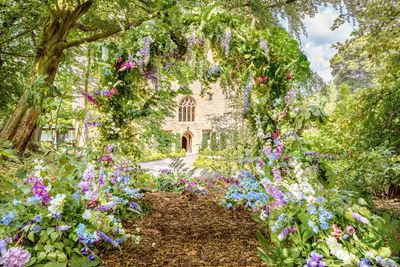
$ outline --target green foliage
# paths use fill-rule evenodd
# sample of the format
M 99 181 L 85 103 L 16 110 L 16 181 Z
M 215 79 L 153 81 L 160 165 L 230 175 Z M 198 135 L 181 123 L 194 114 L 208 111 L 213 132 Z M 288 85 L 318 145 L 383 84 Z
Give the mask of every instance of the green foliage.
M 210 142 L 210 149 L 213 151 L 217 151 L 219 148 L 217 141 L 217 135 L 214 131 L 211 135 Z

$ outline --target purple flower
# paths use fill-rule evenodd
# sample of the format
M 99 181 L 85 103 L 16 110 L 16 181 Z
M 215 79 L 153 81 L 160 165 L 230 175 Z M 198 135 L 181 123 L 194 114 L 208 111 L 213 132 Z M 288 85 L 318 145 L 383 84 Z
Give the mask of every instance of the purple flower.
M 88 93 L 83 91 L 82 93 L 81 91 L 82 94 L 87 100 L 88 101 L 93 104 L 97 104 L 96 105 L 100 104 L 98 100 L 93 97 L 93 96 Z
M 272 171 L 275 181 L 281 181 L 282 179 L 281 173 L 280 170 L 274 167 Z
M 285 239 L 287 235 L 291 233 L 296 231 L 296 228 L 293 226 L 289 227 L 284 228 L 278 236 L 278 240 L 280 240 L 281 241 Z
M 41 198 L 42 200 L 42 205 L 47 205 L 51 198 L 48 193 L 47 187 L 43 184 L 41 180 L 39 180 L 39 179 L 35 181 L 32 187 L 32 191 L 33 195 Z
M 229 49 L 231 37 L 231 32 L 232 31 L 228 30 L 226 31 L 225 31 L 222 38 L 220 42 L 221 46 L 225 49 L 225 54 L 228 58 L 229 54 Z
M 366 218 L 357 213 L 353 212 L 352 214 L 353 218 L 365 224 L 369 224 L 369 220 Z
M 267 55 L 269 54 L 269 50 L 268 45 L 265 39 L 264 38 L 260 38 L 259 43 L 261 50 L 263 50 L 263 52 Z
M 69 230 L 70 228 L 70 226 L 68 225 L 60 225 L 56 227 L 56 230 L 63 232 Z
M 114 202 L 109 202 L 103 205 L 98 206 L 99 211 L 104 212 L 109 210 L 113 208 L 118 204 Z
M 371 260 L 363 258 L 360 258 L 360 260 L 357 266 L 360 267 L 371 267 L 373 266 Z
M 91 261 L 95 260 L 95 258 L 96 258 L 94 254 L 91 254 L 89 257 L 90 262 Z
M 26 250 L 22 248 L 17 248 L 13 247 L 15 248 L 10 248 L 2 258 L 2 262 L 4 267 L 22 267 L 27 263 L 29 262 L 31 256 L 29 252 L 29 251 Z
M 97 230 L 98 235 L 105 241 L 111 244 L 115 247 L 119 247 L 119 246 L 118 242 L 114 241 L 111 237 L 108 236 L 103 232 L 99 230 Z
M 249 96 L 252 90 L 254 81 L 252 80 L 254 79 L 253 76 L 251 76 L 244 89 L 244 94 L 243 98 L 244 104 L 244 114 L 248 113 L 249 109 L 249 100 L 250 100 Z
M 132 202 L 129 203 L 129 207 L 136 210 L 140 212 L 142 212 L 142 210 L 138 203 L 132 201 Z
M 321 260 L 323 257 L 323 256 L 314 251 L 312 252 L 311 252 L 310 256 L 307 260 L 306 265 L 303 266 L 305 267 L 324 267 L 327 265 Z

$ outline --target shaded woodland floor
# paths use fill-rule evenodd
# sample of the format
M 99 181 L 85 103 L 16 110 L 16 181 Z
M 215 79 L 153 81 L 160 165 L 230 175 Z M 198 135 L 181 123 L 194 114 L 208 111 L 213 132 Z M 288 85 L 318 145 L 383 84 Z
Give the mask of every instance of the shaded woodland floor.
M 139 226 L 142 240 L 138 246 L 131 239 L 122 246 L 122 254 L 117 250 L 104 251 L 101 256 L 104 266 L 185 266 L 189 267 L 200 266 L 264 266 L 257 254 L 258 243 L 256 237 L 257 225 L 252 219 L 249 213 L 243 210 L 229 210 L 221 207 L 210 198 L 186 193 L 181 194 L 159 192 L 161 193 L 149 193 L 145 195 L 145 199 L 151 206 L 150 213 L 142 219 L 134 221 L 128 221 L 124 223 L 127 232 L 136 233 Z

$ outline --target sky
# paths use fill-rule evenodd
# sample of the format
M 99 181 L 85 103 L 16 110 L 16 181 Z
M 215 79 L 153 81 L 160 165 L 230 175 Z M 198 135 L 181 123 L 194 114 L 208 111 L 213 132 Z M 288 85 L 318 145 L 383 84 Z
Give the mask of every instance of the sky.
M 313 17 L 314 18 L 306 17 L 304 20 L 308 36 L 302 36 L 301 41 L 303 50 L 311 64 L 311 68 L 319 74 L 323 78 L 325 82 L 329 82 L 332 79 L 329 61 L 336 53 L 336 49 L 332 48 L 332 44 L 346 40 L 350 35 L 354 27 L 352 24 L 346 23 L 334 31 L 333 32 L 330 28 L 333 24 L 334 19 L 340 14 L 332 7 L 321 7 L 320 12 Z

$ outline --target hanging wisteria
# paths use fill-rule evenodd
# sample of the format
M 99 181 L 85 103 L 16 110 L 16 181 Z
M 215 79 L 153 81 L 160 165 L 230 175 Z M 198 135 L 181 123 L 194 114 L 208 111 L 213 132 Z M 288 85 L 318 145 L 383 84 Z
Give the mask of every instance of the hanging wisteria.
M 138 55 L 138 64 L 141 71 L 143 71 L 145 66 L 149 63 L 150 59 L 150 46 L 153 41 L 151 37 L 152 36 L 147 36 L 143 38 L 143 47 L 139 50 Z
M 260 46 L 260 47 L 267 56 L 269 55 L 269 50 L 267 41 L 263 38 L 261 37 L 259 42 Z
M 220 42 L 220 45 L 224 48 L 226 57 L 230 56 L 229 55 L 230 44 L 231 38 L 231 33 L 230 29 L 227 29 L 224 33 L 222 38 Z
M 193 48 L 196 43 L 196 40 L 195 33 L 193 32 L 186 37 L 187 43 L 187 59 L 190 64 L 193 58 Z
M 244 114 L 247 114 L 249 110 L 249 95 L 254 85 L 254 80 L 253 76 L 250 76 L 250 78 L 246 85 L 244 89 Z

